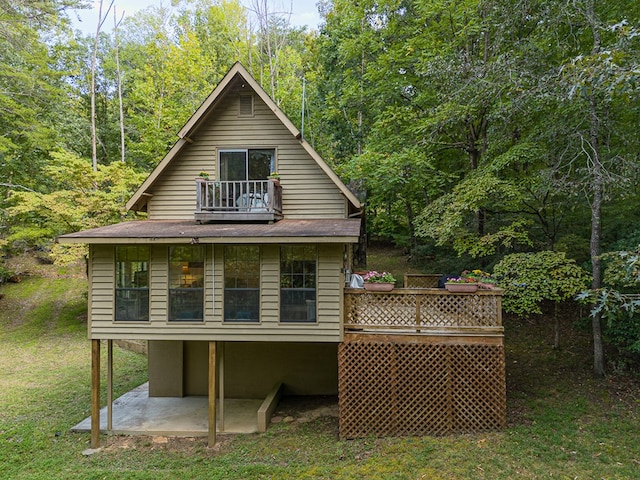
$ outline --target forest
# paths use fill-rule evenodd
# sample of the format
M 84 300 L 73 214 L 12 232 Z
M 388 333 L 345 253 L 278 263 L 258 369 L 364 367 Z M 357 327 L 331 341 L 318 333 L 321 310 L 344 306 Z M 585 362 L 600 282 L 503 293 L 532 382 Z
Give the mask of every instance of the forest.
M 640 6 L 637 2 L 582 0 L 325 0 L 317 2 L 322 22 L 317 30 L 292 26 L 286 13 L 271 11 L 266 0 L 254 0 L 249 9 L 236 0 L 173 0 L 171 7 L 151 7 L 124 19 L 117 1 L 103 4 L 95 35 L 85 35 L 71 26 L 74 9 L 89 7 L 83 0 L 18 0 L 0 3 L 0 253 L 5 257 L 27 252 L 59 262 L 74 261 L 85 252 L 55 244 L 57 235 L 134 218 L 123 207 L 131 194 L 176 141 L 178 131 L 236 60 L 246 67 L 316 149 L 366 205 L 368 240 L 401 247 L 425 273 L 478 269 L 502 273 L 506 308 L 523 315 L 534 314 L 540 301 L 579 298 L 590 307 L 595 375 L 604 375 L 603 345 L 611 345 L 636 362 L 640 353 L 640 320 L 635 314 L 640 273 L 640 188 Z M 0 263 L 0 278 L 11 274 Z

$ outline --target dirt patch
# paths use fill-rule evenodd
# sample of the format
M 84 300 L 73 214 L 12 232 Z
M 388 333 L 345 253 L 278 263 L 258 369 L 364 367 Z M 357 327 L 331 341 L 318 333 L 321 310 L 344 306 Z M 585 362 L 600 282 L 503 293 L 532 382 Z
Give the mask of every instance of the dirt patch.
M 8 258 L 5 261 L 6 268 L 21 277 L 35 275 L 47 278 L 86 278 L 86 265 L 81 261 L 71 266 L 61 266 L 53 264 L 45 258 L 36 257 L 32 254 L 26 254 Z

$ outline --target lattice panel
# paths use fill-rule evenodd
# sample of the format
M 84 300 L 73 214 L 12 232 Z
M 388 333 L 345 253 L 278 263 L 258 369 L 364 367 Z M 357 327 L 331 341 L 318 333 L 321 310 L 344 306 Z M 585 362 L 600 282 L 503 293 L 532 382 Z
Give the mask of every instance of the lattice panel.
M 339 349 L 339 382 L 340 434 L 341 438 L 355 438 L 373 435 L 380 436 L 467 433 L 504 428 L 506 413 L 504 349 L 502 345 L 450 345 L 419 343 L 398 343 L 367 341 L 342 342 Z
M 403 292 L 345 294 L 345 324 L 366 327 L 395 328 L 423 326 L 428 327 L 472 327 L 501 326 L 500 317 L 501 301 L 499 296 L 482 294 L 453 295 L 445 292 L 424 294 Z
M 399 295 L 380 293 L 366 293 L 359 295 L 354 295 L 350 296 L 351 301 L 347 304 L 346 313 L 347 323 L 351 323 L 366 326 L 373 326 L 382 325 L 395 327 L 402 326 L 410 326 L 415 325 L 416 319 L 416 296 L 410 295 Z
M 498 310 L 497 297 L 482 295 L 466 295 L 462 296 L 448 295 L 426 295 L 421 297 L 420 324 L 430 326 L 496 326 L 498 318 L 497 312 Z

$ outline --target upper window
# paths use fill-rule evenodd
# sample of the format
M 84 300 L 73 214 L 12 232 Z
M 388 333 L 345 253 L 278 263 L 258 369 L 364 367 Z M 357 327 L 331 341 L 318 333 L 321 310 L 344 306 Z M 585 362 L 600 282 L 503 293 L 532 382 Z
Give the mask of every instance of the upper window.
M 115 321 L 149 321 L 149 294 L 148 271 L 150 251 L 148 246 L 117 246 L 116 251 L 115 310 Z
M 224 255 L 224 322 L 258 322 L 260 309 L 260 248 L 256 246 L 225 246 Z
M 260 180 L 266 180 L 271 172 L 275 171 L 275 149 L 226 149 L 219 151 L 219 179 L 223 181 L 237 181 Z
M 169 258 L 169 321 L 203 321 L 204 299 L 204 247 L 200 245 L 178 246 L 170 247 Z
M 316 322 L 317 248 L 313 245 L 306 246 L 282 246 L 280 250 L 280 322 Z

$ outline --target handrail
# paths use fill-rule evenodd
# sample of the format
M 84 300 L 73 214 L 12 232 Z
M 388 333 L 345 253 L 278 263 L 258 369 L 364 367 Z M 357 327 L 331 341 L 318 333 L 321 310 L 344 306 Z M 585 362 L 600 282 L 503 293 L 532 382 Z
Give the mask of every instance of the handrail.
M 268 180 L 231 181 L 196 179 L 196 214 L 216 212 L 231 213 L 275 213 L 280 214 L 282 210 L 282 189 L 278 182 Z

